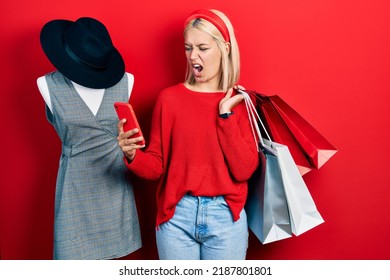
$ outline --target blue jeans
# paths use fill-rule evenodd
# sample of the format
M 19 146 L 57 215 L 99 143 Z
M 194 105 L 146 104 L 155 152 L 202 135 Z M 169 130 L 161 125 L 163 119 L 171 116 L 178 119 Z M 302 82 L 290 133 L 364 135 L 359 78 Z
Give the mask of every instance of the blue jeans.
M 222 196 L 214 197 L 199 197 L 186 195 L 177 204 L 174 216 L 167 222 L 160 225 L 156 232 L 156 236 L 159 258 L 163 260 L 245 260 L 248 244 L 248 230 L 246 213 L 244 209 L 242 210 L 239 221 L 234 222 L 229 207 Z

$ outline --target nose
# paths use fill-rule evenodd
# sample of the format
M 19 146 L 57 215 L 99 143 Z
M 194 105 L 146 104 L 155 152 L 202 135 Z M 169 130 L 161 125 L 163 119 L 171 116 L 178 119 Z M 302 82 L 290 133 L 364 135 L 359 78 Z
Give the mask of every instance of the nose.
M 199 55 L 196 49 L 194 49 L 191 51 L 190 58 L 191 60 L 195 60 L 195 59 L 199 58 Z

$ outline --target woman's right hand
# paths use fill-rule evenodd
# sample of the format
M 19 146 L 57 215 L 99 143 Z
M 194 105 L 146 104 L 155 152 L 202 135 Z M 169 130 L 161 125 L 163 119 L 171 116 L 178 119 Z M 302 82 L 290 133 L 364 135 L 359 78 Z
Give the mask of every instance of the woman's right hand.
M 132 138 L 130 137 L 132 136 L 138 132 L 137 128 L 124 132 L 123 127 L 123 125 L 126 121 L 126 119 L 123 119 L 118 122 L 118 130 L 119 134 L 117 138 L 118 144 L 124 154 L 128 159 L 130 162 L 134 159 L 136 152 L 137 149 L 140 149 L 144 147 L 144 145 L 138 145 L 137 143 L 143 140 L 143 136 Z

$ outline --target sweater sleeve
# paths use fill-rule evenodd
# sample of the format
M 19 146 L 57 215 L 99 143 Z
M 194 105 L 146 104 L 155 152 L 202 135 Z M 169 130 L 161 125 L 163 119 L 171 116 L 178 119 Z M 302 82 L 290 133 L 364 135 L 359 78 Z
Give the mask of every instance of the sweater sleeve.
M 233 177 L 238 181 L 245 181 L 249 179 L 257 167 L 258 165 L 258 153 L 255 141 L 254 140 L 245 106 L 241 103 L 232 110 L 236 113 L 225 119 L 218 117 L 217 124 L 218 138 L 230 171 Z

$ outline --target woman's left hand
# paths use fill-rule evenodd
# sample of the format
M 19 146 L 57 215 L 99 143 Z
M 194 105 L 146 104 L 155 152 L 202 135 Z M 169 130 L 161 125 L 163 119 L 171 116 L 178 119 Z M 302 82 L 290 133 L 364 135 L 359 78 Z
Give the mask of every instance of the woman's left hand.
M 237 94 L 233 96 L 232 97 L 233 92 L 233 88 L 231 88 L 227 91 L 227 92 L 224 98 L 220 101 L 219 106 L 219 113 L 222 114 L 227 113 L 232 111 L 234 107 L 240 103 L 244 98 L 241 94 Z M 234 88 L 237 89 L 245 89 L 241 86 L 235 86 Z

